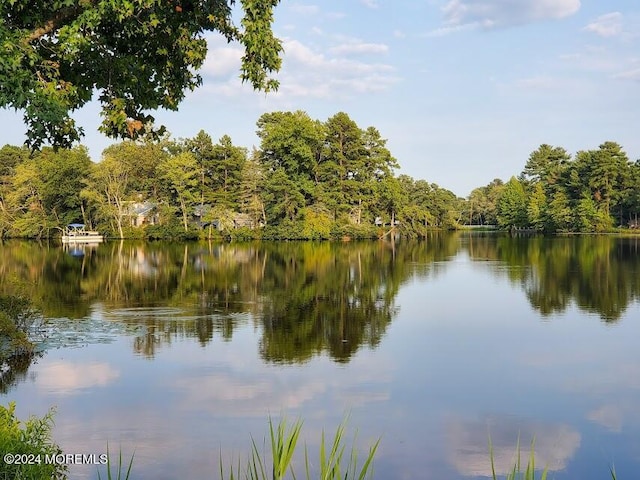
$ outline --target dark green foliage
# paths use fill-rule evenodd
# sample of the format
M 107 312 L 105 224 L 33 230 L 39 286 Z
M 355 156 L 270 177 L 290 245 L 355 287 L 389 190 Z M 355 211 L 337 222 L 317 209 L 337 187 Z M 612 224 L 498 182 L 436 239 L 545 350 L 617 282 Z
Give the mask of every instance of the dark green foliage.
M 463 218 L 471 225 L 497 225 L 498 201 L 504 188 L 504 183 L 499 179 L 494 179 L 491 183 L 483 187 L 479 187 L 473 190 L 468 198 L 467 210 Z
M 302 228 L 302 224 L 299 222 L 295 222 L 289 219 L 285 219 L 277 225 L 270 225 L 264 228 L 262 235 L 263 240 L 297 240 L 304 239 Z
M 544 230 L 548 213 L 547 203 L 547 199 L 542 186 L 540 183 L 536 183 L 532 190 L 527 206 L 527 217 L 528 225 L 538 232 Z
M 144 228 L 144 238 L 148 240 L 172 240 L 176 241 L 197 240 L 199 236 L 198 232 L 194 230 L 189 231 L 185 231 L 183 227 L 176 222 L 163 225 L 149 225 Z
M 23 156 L 12 168 L 6 170 L 8 174 L 4 178 L 4 192 L 0 192 L 0 211 L 5 215 L 6 231 L 9 236 L 23 236 L 37 238 L 50 236 L 61 225 L 82 220 L 83 201 L 80 194 L 91 167 L 91 162 L 85 147 L 77 147 L 70 150 L 61 150 L 57 152 L 47 148 L 30 157 Z
M 16 380 L 25 374 L 33 360 L 37 355 L 37 344 L 46 339 L 42 315 L 32 305 L 31 301 L 22 296 L 6 294 L 8 295 L 0 295 L 0 393 L 5 393 Z
M 553 232 L 566 232 L 571 230 L 573 223 L 573 213 L 567 195 L 562 191 L 560 190 L 555 192 L 548 207 L 548 213 L 546 225 L 546 230 Z
M 409 236 L 424 236 L 429 228 L 457 229 L 464 207 L 463 201 L 445 188 L 406 176 L 394 177 L 394 170 L 398 165 L 376 127 L 361 129 L 346 113 L 340 112 L 324 122 L 311 119 L 304 111 L 264 113 L 257 122 L 261 148 L 248 155 L 246 149 L 234 145 L 230 137 L 223 135 L 216 145 L 205 131 L 200 131 L 194 138 L 175 141 L 171 139 L 128 141 L 112 145 L 104 150 L 102 159 L 97 165 L 90 162 L 83 148 L 55 151 L 47 149 L 30 159 L 26 150 L 7 146 L 0 153 L 8 158 L 0 186 L 0 235 L 20 237 L 53 237 L 68 223 L 81 222 L 109 237 L 160 239 L 292 239 L 369 238 L 400 231 Z
M 563 171 L 570 160 L 570 156 L 562 147 L 553 147 L 544 143 L 535 151 L 530 156 L 521 175 L 529 182 L 534 183 L 540 183 L 544 186 L 546 195 L 551 195 L 559 185 Z
M 261 238 L 261 232 L 258 230 L 245 227 L 241 227 L 230 232 L 230 237 L 232 240 L 244 242 L 246 241 L 257 240 Z
M 370 239 L 377 238 L 384 232 L 380 228 L 370 224 L 363 224 L 359 225 L 350 223 L 335 223 L 332 228 L 331 233 L 331 238 L 342 239 Z
M 423 227 L 433 227 L 452 230 L 457 228 L 462 217 L 463 205 L 463 200 L 457 197 L 454 193 L 435 184 L 430 184 L 424 180 L 415 180 L 406 175 L 402 175 L 398 178 L 402 195 L 406 195 L 407 202 L 400 202 L 404 205 L 400 212 L 399 219 L 406 233 L 410 232 L 410 224 L 416 228 L 415 232 L 421 234 Z
M 544 145 L 532 153 L 521 175 L 504 183 L 498 179 L 473 190 L 466 200 L 433 183 L 394 173 L 398 165 L 375 127 L 360 128 L 346 113 L 340 112 L 324 122 L 311 119 L 304 111 L 264 113 L 257 122 L 261 146 L 249 154 L 224 134 L 216 145 L 208 134 L 201 130 L 194 138 L 176 141 L 166 137 L 158 141 L 127 141 L 107 147 L 99 164 L 91 163 L 84 148 L 55 151 L 47 148 L 31 157 L 25 149 L 7 146 L 0 150 L 0 160 L 7 160 L 0 170 L 0 237 L 51 238 L 67 223 L 81 222 L 111 237 L 161 239 L 320 239 L 384 237 L 391 233 L 424 238 L 432 228 L 454 230 L 463 224 L 540 232 L 606 232 L 618 226 L 640 226 L 640 163 L 630 163 L 620 145 L 605 141 L 597 150 L 581 151 L 572 159 L 563 148 Z M 138 213 L 148 205 L 145 216 Z
M 498 204 L 498 213 L 497 218 L 499 226 L 506 228 L 510 228 L 515 227 L 519 228 L 528 226 L 527 198 L 522 184 L 513 176 L 503 189 Z
M 149 111 L 161 108 L 176 110 L 187 92 L 202 84 L 197 72 L 204 62 L 207 52 L 206 33 L 219 32 L 229 41 L 237 41 L 244 47 L 240 77 L 257 89 L 267 91 L 277 88 L 278 82 L 268 76 L 280 68 L 281 43 L 272 33 L 273 11 L 279 0 L 243 0 L 241 26 L 233 25 L 231 0 L 194 0 L 187 2 L 156 0 L 59 0 L 35 3 L 24 0 L 0 1 L 0 106 L 23 111 L 27 132 L 27 144 L 36 149 L 46 141 L 56 146 L 68 147 L 82 136 L 82 128 L 76 125 L 70 114 L 90 101 L 94 92 L 99 92 L 103 121 L 100 130 L 109 136 L 129 138 L 162 135 L 164 128 L 155 129 Z
M 34 353 L 34 340 L 40 337 L 42 333 L 42 317 L 33 307 L 30 301 L 24 297 L 11 295 L 0 295 L 0 364 L 3 359 L 14 357 L 31 357 Z
M 579 151 L 573 160 L 563 148 L 542 145 L 530 155 L 519 180 L 512 178 L 499 193 L 497 220 L 503 228 L 514 227 L 550 232 L 604 232 L 612 230 L 615 225 L 635 224 L 640 204 L 640 198 L 637 193 L 640 182 L 637 164 L 631 164 L 621 146 L 611 141 L 602 143 L 597 150 Z M 475 218 L 482 220 L 480 212 L 485 201 L 484 191 L 476 189 L 469 198 L 470 209 L 475 204 L 476 213 L 470 213 L 471 222 Z

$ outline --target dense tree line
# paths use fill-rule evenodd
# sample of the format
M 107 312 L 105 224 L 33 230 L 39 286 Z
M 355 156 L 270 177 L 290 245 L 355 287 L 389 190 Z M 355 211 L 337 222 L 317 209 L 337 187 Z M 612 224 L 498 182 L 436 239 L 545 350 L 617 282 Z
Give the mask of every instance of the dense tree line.
M 620 145 L 609 141 L 600 145 L 598 149 L 578 152 L 573 158 L 562 148 L 543 144 L 531 154 L 521 174 L 505 183 L 495 180 L 486 186 L 473 190 L 468 200 L 468 214 L 472 222 L 478 224 L 496 224 L 504 228 L 519 228 L 549 232 L 603 232 L 618 226 L 638 227 L 638 213 L 640 209 L 640 161 L 632 163 Z
M 25 148 L 7 145 L 0 150 L 0 235 L 39 238 L 55 236 L 67 223 L 80 222 L 115 237 L 191 238 L 203 235 L 229 235 L 238 237 L 291 238 L 373 237 L 389 231 L 393 227 L 413 235 L 424 234 L 429 227 L 454 228 L 460 220 L 465 202 L 440 186 L 393 173 L 399 167 L 379 131 L 373 127 L 362 129 L 345 113 L 338 113 L 324 122 L 310 118 L 304 111 L 265 113 L 257 122 L 260 147 L 251 151 L 235 145 L 226 134 L 215 143 L 210 135 L 202 131 L 192 138 L 174 140 L 168 137 L 158 141 L 127 141 L 112 145 L 104 151 L 100 163 L 91 162 L 84 146 L 56 150 L 45 148 L 33 155 Z M 134 215 L 141 205 L 153 206 L 143 223 L 151 223 L 141 228 Z
M 606 141 L 596 150 L 580 151 L 572 158 L 563 148 L 542 145 L 530 155 L 521 174 L 505 182 L 497 178 L 485 186 L 474 189 L 466 200 L 435 184 L 394 173 L 399 166 L 376 127 L 361 128 L 343 111 L 322 122 L 302 111 L 288 112 L 265 113 L 256 121 L 260 146 L 251 150 L 235 145 L 227 134 L 216 142 L 202 130 L 194 138 L 126 141 L 107 147 L 100 162 L 92 163 L 84 146 L 55 150 L 47 148 L 32 153 L 26 148 L 7 145 L 0 150 L 0 237 L 52 238 L 67 224 L 78 221 L 113 237 L 180 238 L 210 237 L 315 239 L 382 236 L 392 231 L 409 236 L 423 236 L 432 228 L 454 229 L 463 224 L 496 225 L 502 228 L 550 232 L 577 231 L 606 231 L 621 225 L 636 227 L 640 205 L 640 163 L 631 163 L 620 145 Z

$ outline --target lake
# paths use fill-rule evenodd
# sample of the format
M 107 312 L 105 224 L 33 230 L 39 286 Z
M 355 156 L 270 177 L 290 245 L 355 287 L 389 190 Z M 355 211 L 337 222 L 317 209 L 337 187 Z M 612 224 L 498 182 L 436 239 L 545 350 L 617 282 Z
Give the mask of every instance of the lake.
M 433 235 L 420 241 L 324 243 L 298 242 L 239 244 L 198 243 L 186 244 L 111 242 L 78 250 L 13 240 L 0 245 L 0 294 L 21 293 L 30 296 L 47 317 L 51 330 L 45 353 L 34 363 L 8 373 L 0 385 L 0 402 L 16 401 L 19 419 L 56 407 L 54 438 L 66 453 L 98 454 L 121 451 L 126 462 L 135 451 L 133 477 L 160 480 L 217 478 L 219 457 L 228 462 L 250 452 L 252 436 L 261 449 L 270 418 L 303 419 L 302 438 L 314 458 L 324 429 L 330 437 L 347 414 L 349 436 L 362 454 L 380 437 L 374 479 L 475 479 L 491 475 L 488 446 L 491 437 L 497 471 L 504 474 L 513 464 L 518 437 L 526 455 L 534 437 L 537 465 L 548 466 L 554 479 L 606 479 L 613 464 L 620 480 L 636 478 L 640 469 L 640 239 L 610 236 L 518 237 L 465 232 Z M 96 478 L 96 466 L 71 466 L 70 479 Z

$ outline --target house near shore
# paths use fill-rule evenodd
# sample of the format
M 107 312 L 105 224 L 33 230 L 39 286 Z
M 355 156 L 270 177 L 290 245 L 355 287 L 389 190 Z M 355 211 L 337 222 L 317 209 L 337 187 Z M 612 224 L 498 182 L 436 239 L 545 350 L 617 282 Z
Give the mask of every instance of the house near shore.
M 127 209 L 125 215 L 129 220 L 130 226 L 135 227 L 141 227 L 147 225 L 155 225 L 159 223 L 159 215 L 156 203 L 148 201 L 143 202 L 133 202 L 127 206 Z
M 378 216 L 379 217 L 375 217 L 374 222 L 375 225 L 379 227 L 384 227 L 388 225 L 392 227 L 391 223 L 393 223 L 393 226 L 397 226 L 400 225 L 400 221 L 396 220 L 393 220 L 393 222 L 385 222 L 382 217 Z
M 219 231 L 227 229 L 247 228 L 254 229 L 263 226 L 262 224 L 256 224 L 249 214 L 231 211 L 224 212 L 225 218 L 219 218 L 213 210 L 212 206 L 208 204 L 196 206 L 193 211 L 193 220 L 202 228 L 207 228 L 210 226 Z

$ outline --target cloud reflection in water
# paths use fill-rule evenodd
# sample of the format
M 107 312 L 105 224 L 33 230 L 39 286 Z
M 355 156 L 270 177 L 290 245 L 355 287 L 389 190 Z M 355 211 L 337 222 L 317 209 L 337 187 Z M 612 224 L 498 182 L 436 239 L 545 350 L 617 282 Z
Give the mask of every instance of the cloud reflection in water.
M 504 475 L 511 471 L 517 459 L 517 443 L 520 438 L 521 453 L 525 463 L 530 452 L 530 442 L 535 439 L 535 463 L 542 468 L 547 467 L 549 471 L 559 471 L 564 469 L 581 444 L 581 434 L 567 424 L 546 424 L 521 420 L 515 417 L 495 416 L 480 420 L 470 420 L 454 417 L 447 422 L 446 427 L 449 460 L 459 473 L 468 476 L 491 476 L 491 462 L 489 454 L 489 439 L 491 440 L 496 474 Z
M 107 363 L 101 362 L 95 362 L 87 364 L 79 364 L 66 361 L 57 361 L 43 366 L 36 371 L 38 378 L 37 384 L 39 389 L 57 394 L 67 395 L 75 393 L 80 390 L 95 387 L 103 387 L 111 383 L 120 376 L 120 372 Z

